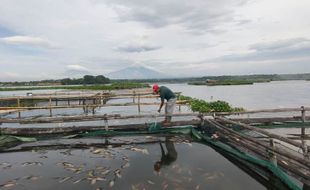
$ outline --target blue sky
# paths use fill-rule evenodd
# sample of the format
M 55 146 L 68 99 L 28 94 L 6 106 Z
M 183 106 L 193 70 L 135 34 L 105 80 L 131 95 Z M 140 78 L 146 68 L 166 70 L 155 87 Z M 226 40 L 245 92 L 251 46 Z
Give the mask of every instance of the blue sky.
M 242 74 L 299 73 L 310 72 L 310 21 L 309 0 L 219 0 L 215 1 L 207 0 L 159 0 L 155 1 L 133 0 L 31 0 L 24 1 L 16 0 L 0 0 L 0 81 L 25 80 L 33 80 L 54 78 L 75 77 L 72 73 L 105 74 L 134 65 L 141 65 L 174 76 L 231 75 Z

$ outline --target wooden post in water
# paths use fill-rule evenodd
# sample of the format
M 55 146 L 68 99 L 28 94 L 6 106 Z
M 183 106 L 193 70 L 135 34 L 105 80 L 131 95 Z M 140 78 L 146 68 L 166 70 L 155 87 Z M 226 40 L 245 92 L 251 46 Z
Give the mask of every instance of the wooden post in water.
M 301 106 L 301 119 L 303 124 L 305 121 L 306 113 L 305 115 L 305 110 L 304 106 Z M 303 138 L 305 135 L 305 128 L 304 125 L 301 129 L 301 134 Z
M 92 109 L 92 113 L 94 116 L 95 112 L 95 107 L 93 106 Z M 94 106 L 96 103 L 96 98 L 94 98 L 93 100 L 93 104 Z
M 20 107 L 20 99 L 18 97 L 17 102 L 17 107 Z M 21 113 L 22 112 L 18 111 L 18 118 L 21 118 Z
M 177 100 L 181 100 L 180 99 L 181 94 L 178 94 Z M 179 111 L 181 111 L 181 103 L 179 106 Z
M 136 94 L 134 89 L 133 94 L 133 103 L 135 103 L 135 94 Z
M 305 156 L 309 156 L 308 154 L 308 150 L 306 141 L 304 140 L 305 134 L 305 126 L 303 125 L 301 129 L 301 133 L 302 149 Z M 304 124 L 306 116 L 306 112 L 304 106 L 301 106 L 301 119 L 303 124 Z
M 49 104 L 50 108 L 49 107 L 50 117 L 52 117 L 52 107 L 51 109 L 52 103 L 52 98 L 50 96 L 49 100 Z
M 70 105 L 70 99 L 68 97 L 68 105 Z
M 274 151 L 275 147 L 274 140 L 271 138 L 269 142 L 270 142 L 270 144 L 271 150 L 266 150 L 268 151 L 269 161 L 276 166 L 277 166 L 277 160 L 276 155 Z
M 138 95 L 138 112 L 140 113 L 141 112 L 140 103 L 140 95 Z

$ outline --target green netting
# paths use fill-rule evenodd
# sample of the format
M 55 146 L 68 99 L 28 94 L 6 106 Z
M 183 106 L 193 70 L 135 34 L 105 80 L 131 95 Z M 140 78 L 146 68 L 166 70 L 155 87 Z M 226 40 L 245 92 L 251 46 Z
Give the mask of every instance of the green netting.
M 1 135 L 0 138 L 0 148 L 6 147 L 13 144 L 17 144 L 25 142 L 33 142 L 37 140 L 36 138 L 20 137 L 9 135 Z
M 263 128 L 269 129 L 280 128 L 310 128 L 310 122 L 303 122 L 305 123 L 299 122 L 286 122 L 282 123 L 274 123 L 270 125 L 258 125 L 254 127 Z
M 241 152 L 221 142 L 212 140 L 211 138 L 201 134 L 197 130 L 193 129 L 192 128 L 192 133 L 196 138 L 214 146 L 220 149 L 225 151 L 225 152 L 234 156 L 238 158 L 249 162 L 258 165 L 267 169 L 273 173 L 276 176 L 291 189 L 296 190 L 300 190 L 301 188 L 296 184 L 294 182 L 288 175 L 279 168 L 270 162 L 265 160 L 260 159 L 250 155 L 244 152 Z
M 242 152 L 230 146 L 219 141 L 216 141 L 207 136 L 202 134 L 191 126 L 176 127 L 168 128 L 161 127 L 161 126 L 156 124 L 154 125 L 150 125 L 147 130 L 133 131 L 108 131 L 102 130 L 80 134 L 67 136 L 62 138 L 86 137 L 105 136 L 123 136 L 127 135 L 150 134 L 156 134 L 160 133 L 165 134 L 189 134 L 193 136 L 196 140 L 212 146 L 236 158 L 267 169 L 271 172 L 277 177 L 292 190 L 297 190 L 301 189 L 286 173 L 279 168 L 268 161 L 260 159 L 244 152 Z M 29 138 L 10 136 L 4 135 L 6 136 L 0 136 L 0 148 L 7 143 L 18 142 L 25 142 L 36 141 L 36 138 Z

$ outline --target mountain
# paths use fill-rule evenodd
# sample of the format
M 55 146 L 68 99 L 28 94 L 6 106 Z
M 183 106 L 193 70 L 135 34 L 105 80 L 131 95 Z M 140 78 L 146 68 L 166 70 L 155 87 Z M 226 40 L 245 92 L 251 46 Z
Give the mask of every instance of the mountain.
M 70 78 L 81 78 L 85 75 L 90 75 L 92 74 L 88 71 L 86 71 L 71 69 L 67 69 L 64 73 L 63 75 Z
M 128 67 L 124 69 L 119 70 L 114 72 L 108 73 L 106 76 L 111 79 L 152 79 L 165 78 L 169 78 L 169 76 L 168 76 L 163 73 L 141 66 L 131 66 L 133 67 Z

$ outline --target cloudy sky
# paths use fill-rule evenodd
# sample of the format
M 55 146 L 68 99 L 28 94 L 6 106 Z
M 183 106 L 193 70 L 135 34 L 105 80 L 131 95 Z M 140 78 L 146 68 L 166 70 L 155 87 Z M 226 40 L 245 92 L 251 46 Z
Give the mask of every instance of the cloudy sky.
M 136 0 L 0 0 L 0 81 L 45 79 L 52 78 L 62 78 L 77 73 L 104 74 L 134 65 L 140 65 L 176 76 L 226 75 L 268 73 L 301 73 L 310 72 L 310 0 L 174 0 L 158 0 L 154 1 Z

